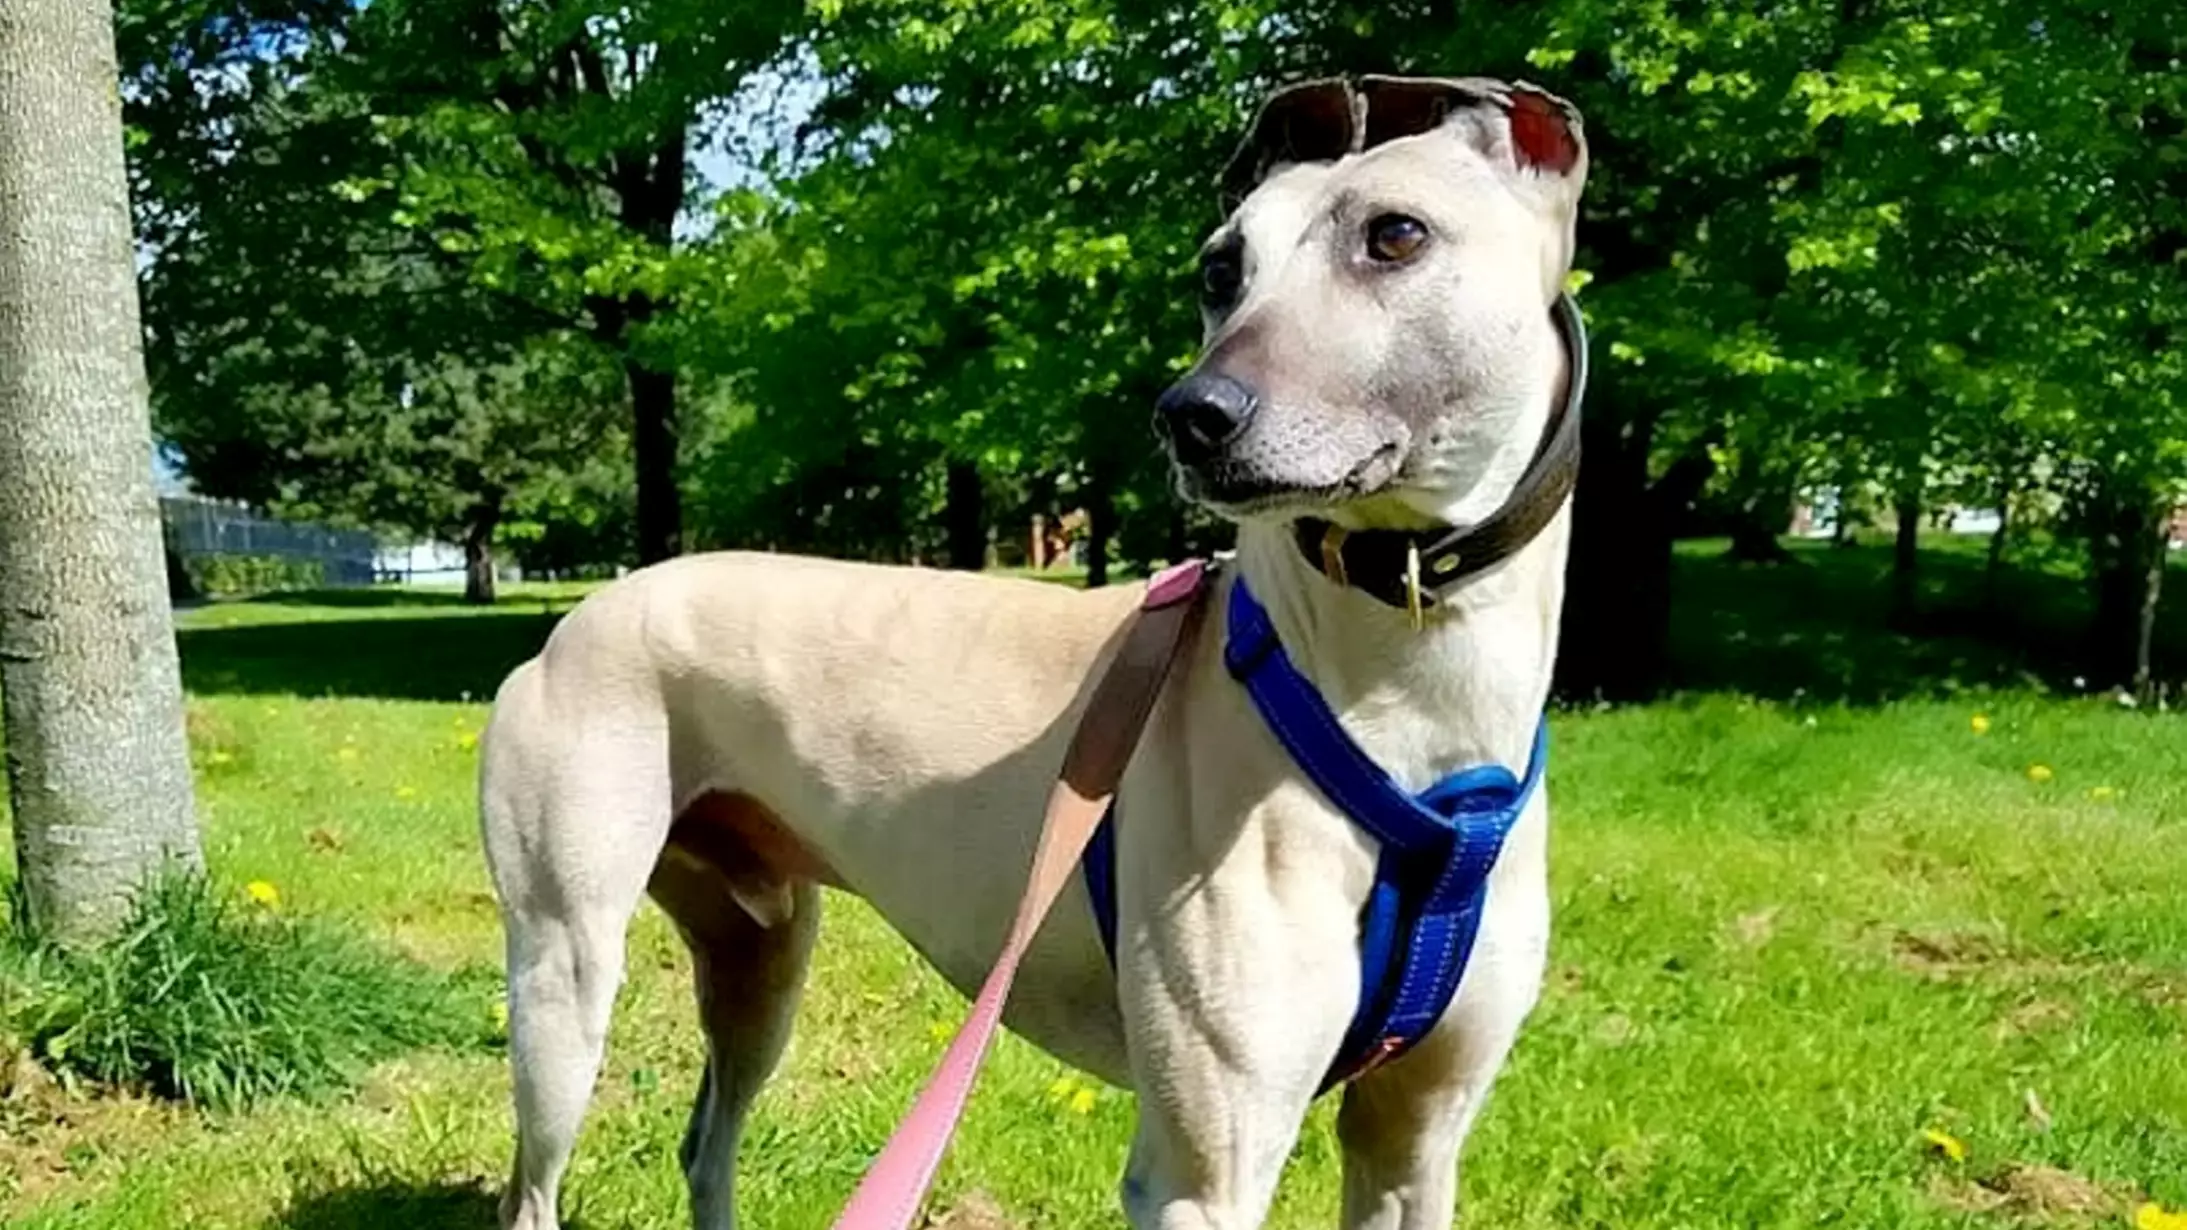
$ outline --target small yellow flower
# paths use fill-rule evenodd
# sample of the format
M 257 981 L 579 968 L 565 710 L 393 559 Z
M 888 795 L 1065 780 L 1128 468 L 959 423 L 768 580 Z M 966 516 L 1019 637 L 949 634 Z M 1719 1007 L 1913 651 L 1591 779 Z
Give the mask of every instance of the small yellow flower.
M 1055 1100 L 1063 1100 L 1068 1098 L 1076 1088 L 1076 1082 L 1069 1074 L 1058 1077 L 1048 1088 L 1048 1096 Z
M 473 750 L 477 747 L 479 739 L 478 731 L 466 730 L 458 734 L 454 742 L 455 747 L 466 751 Z
M 1991 728 L 1991 720 L 1986 714 L 1976 713 L 1970 719 L 1970 728 L 1974 734 L 1979 735 L 1987 734 Z
M 257 904 L 268 909 L 277 909 L 280 904 L 280 893 L 274 884 L 264 880 L 252 880 L 245 885 L 245 892 Z
M 937 1041 L 949 1039 L 955 1031 L 955 1027 L 948 1021 L 938 1021 L 930 1024 L 929 1029 L 930 1036 Z
M 1964 1162 L 1968 1155 L 1967 1146 L 1962 1140 L 1938 1128 L 1928 1128 L 1923 1134 L 1926 1141 L 1945 1157 L 1954 1162 Z
M 2116 787 L 2107 785 L 2098 785 L 2090 789 L 2089 796 L 2092 801 L 2103 802 L 2115 800 L 2120 793 Z
M 2141 1204 L 2136 1211 L 2133 1224 L 2136 1230 L 2187 1230 L 2187 1210 L 2169 1211 L 2157 1203 L 2149 1202 Z
M 2027 778 L 2032 782 L 2040 784 L 2052 781 L 2055 775 L 2053 769 L 2045 764 L 2036 763 L 2028 766 L 2026 773 Z
M 1086 1115 L 1093 1110 L 1097 1099 L 1095 1091 L 1090 1088 L 1081 1087 L 1071 1097 L 1069 1107 L 1073 1114 Z
M 208 753 L 206 757 L 206 764 L 214 766 L 225 765 L 233 762 L 234 758 L 233 754 L 225 750 L 216 749 Z
M 356 761 L 361 753 L 355 747 L 345 746 L 338 749 L 337 754 L 338 760 L 347 763 Z
M 397 799 L 404 800 L 415 798 L 419 792 L 413 785 L 399 785 L 394 792 Z

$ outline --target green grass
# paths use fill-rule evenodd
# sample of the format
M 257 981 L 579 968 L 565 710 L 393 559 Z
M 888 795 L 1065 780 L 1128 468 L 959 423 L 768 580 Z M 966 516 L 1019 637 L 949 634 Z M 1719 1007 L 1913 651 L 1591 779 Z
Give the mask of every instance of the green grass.
M 1985 637 L 1970 623 L 1913 640 L 1880 624 L 1881 552 L 1804 552 L 1794 569 L 1738 569 L 1694 551 L 1681 557 L 1680 649 L 1687 694 L 1652 706 L 1555 714 L 1552 977 L 1467 1153 L 1462 1219 L 1471 1226 L 1577 1227 L 2125 1225 L 2138 1198 L 2187 1207 L 2187 747 L 2177 718 L 2074 695 L 2039 610 L 2071 614 L 2071 588 L 2031 571 L 2010 637 Z M 209 860 L 225 882 L 272 881 L 290 910 L 340 920 L 443 971 L 498 960 L 499 933 L 476 841 L 471 789 L 482 700 L 571 596 L 521 594 L 482 614 L 433 599 L 232 604 L 192 612 L 182 637 Z M 122 1227 L 486 1228 L 510 1143 L 504 1060 L 491 1052 L 419 1051 L 378 1066 L 357 1093 L 331 1106 L 281 1100 L 245 1115 L 201 1115 L 140 1098 L 19 1088 L 0 1103 L 0 1223 L 28 1230 Z M 741 1198 L 749 1226 L 824 1227 L 920 1082 L 963 1006 L 865 907 L 831 897 L 815 980 L 782 1074 L 763 1099 L 745 1146 Z M 699 1062 L 680 944 L 650 907 L 633 932 L 631 975 L 564 1209 L 586 1230 L 683 1224 L 675 1151 Z M 982 1195 L 1019 1227 L 1111 1227 L 1131 1099 L 1107 1088 L 1077 1114 L 1063 1066 L 1009 1039 L 999 1049 L 940 1184 L 944 1205 Z M 1272 1223 L 1285 1229 L 1334 1223 L 1337 1153 L 1324 1105 L 1303 1136 Z M 1975 561 L 1939 554 L 1934 606 L 1964 606 Z M 1923 1137 L 1934 1129 L 1966 1143 L 1966 1160 L 1949 1160 Z

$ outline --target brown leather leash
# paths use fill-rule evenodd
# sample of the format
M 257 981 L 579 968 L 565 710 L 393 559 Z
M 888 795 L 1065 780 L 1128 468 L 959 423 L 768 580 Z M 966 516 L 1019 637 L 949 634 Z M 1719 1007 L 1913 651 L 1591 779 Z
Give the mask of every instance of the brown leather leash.
M 1107 809 L 1172 668 L 1204 620 L 1213 569 L 1200 561 L 1188 561 L 1155 576 L 1114 658 L 1097 683 L 1070 744 L 1050 800 L 1025 891 L 999 957 L 936 1070 L 834 1224 L 836 1230 L 907 1230 L 932 1182 L 999 1025 L 1008 991 L 1024 954 L 1065 884 L 1074 877 L 1082 854 Z

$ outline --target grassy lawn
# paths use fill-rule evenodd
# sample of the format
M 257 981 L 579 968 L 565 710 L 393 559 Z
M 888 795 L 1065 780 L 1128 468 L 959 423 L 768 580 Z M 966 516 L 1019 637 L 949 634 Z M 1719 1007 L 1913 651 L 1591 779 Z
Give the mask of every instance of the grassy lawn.
M 1980 560 L 1946 551 L 1930 560 L 1939 625 L 1919 641 L 1882 630 L 1883 552 L 1806 550 L 1792 569 L 1736 569 L 1698 547 L 1681 559 L 1679 649 L 1687 692 L 1653 706 L 1560 711 L 1551 773 L 1556 930 L 1549 987 L 1468 1149 L 1461 1220 L 1479 1227 L 2126 1226 L 2141 1199 L 2187 1207 L 2187 748 L 2179 719 L 2075 694 L 2060 643 L 2076 592 L 2034 569 L 2012 576 L 2002 640 L 1959 618 Z M 433 594 L 389 593 L 213 606 L 186 615 L 182 640 L 208 855 L 223 882 L 271 881 L 287 910 L 343 916 L 418 959 L 446 968 L 499 964 L 499 931 L 475 836 L 473 773 L 484 699 L 574 595 L 525 590 L 480 613 Z M 21 1078 L 0 1102 L 0 1225 L 28 1230 L 100 1227 L 486 1228 L 511 1141 L 503 1055 L 483 1046 L 383 1064 L 353 1097 L 218 1117 Z M 746 1142 L 740 1197 L 752 1227 L 824 1227 L 926 1073 L 962 1004 L 862 905 L 835 897 L 795 1042 Z M 700 1057 L 680 944 L 649 907 L 632 936 L 631 975 L 564 1209 L 585 1230 L 682 1225 L 675 1154 Z M 1015 1040 L 1005 1040 L 940 1185 L 962 1226 L 1109 1227 L 1132 1107 Z M 1326 1105 L 1303 1135 L 1273 1225 L 1333 1225 L 1338 1163 Z

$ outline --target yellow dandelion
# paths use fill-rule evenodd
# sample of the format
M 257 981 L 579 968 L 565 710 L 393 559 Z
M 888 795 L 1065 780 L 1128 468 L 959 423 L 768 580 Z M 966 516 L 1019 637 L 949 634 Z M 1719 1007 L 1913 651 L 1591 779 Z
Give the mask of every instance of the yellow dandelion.
M 2098 785 L 2090 789 L 2089 798 L 2094 801 L 2103 802 L 2115 800 L 2120 793 L 2116 787 L 2108 785 Z
M 1953 1162 L 1964 1162 L 1968 1155 L 1968 1148 L 1962 1140 L 1938 1128 L 1930 1128 L 1923 1131 L 1924 1138 L 1934 1149 Z
M 2187 1210 L 2170 1211 L 2155 1202 L 2145 1202 L 2137 1208 L 2133 1224 L 2136 1230 L 2187 1230 Z
M 948 1021 L 938 1021 L 930 1024 L 929 1031 L 930 1037 L 938 1041 L 949 1039 L 955 1031 L 955 1027 Z
M 399 785 L 394 792 L 397 799 L 404 800 L 415 798 L 419 792 L 413 785 Z
M 2047 783 L 2053 780 L 2055 775 L 2052 767 L 2039 763 L 2028 765 L 2026 772 L 2027 779 L 2038 784 Z
M 1991 720 L 1986 714 L 1976 713 L 1970 719 L 1970 728 L 1974 734 L 1979 735 L 1987 734 L 1991 728 Z
M 233 754 L 225 750 L 213 750 L 206 757 L 206 764 L 214 766 L 225 765 L 233 762 L 234 758 Z
M 1096 1105 L 1097 1095 L 1093 1089 L 1081 1087 L 1072 1096 L 1069 1103 L 1069 1108 L 1075 1115 L 1088 1115 Z
M 358 761 L 360 753 L 355 747 L 344 746 L 337 750 L 337 759 L 345 763 Z
M 464 730 L 455 738 L 454 745 L 458 748 L 466 751 L 473 750 L 477 747 L 479 740 L 478 732 L 471 730 Z
M 1063 1100 L 1069 1098 L 1077 1086 L 1075 1080 L 1069 1074 L 1059 1077 L 1051 1083 L 1047 1092 L 1050 1099 L 1057 1100 Z
M 271 882 L 263 880 L 253 880 L 246 884 L 245 892 L 256 904 L 268 909 L 278 909 L 281 900 L 279 891 Z

